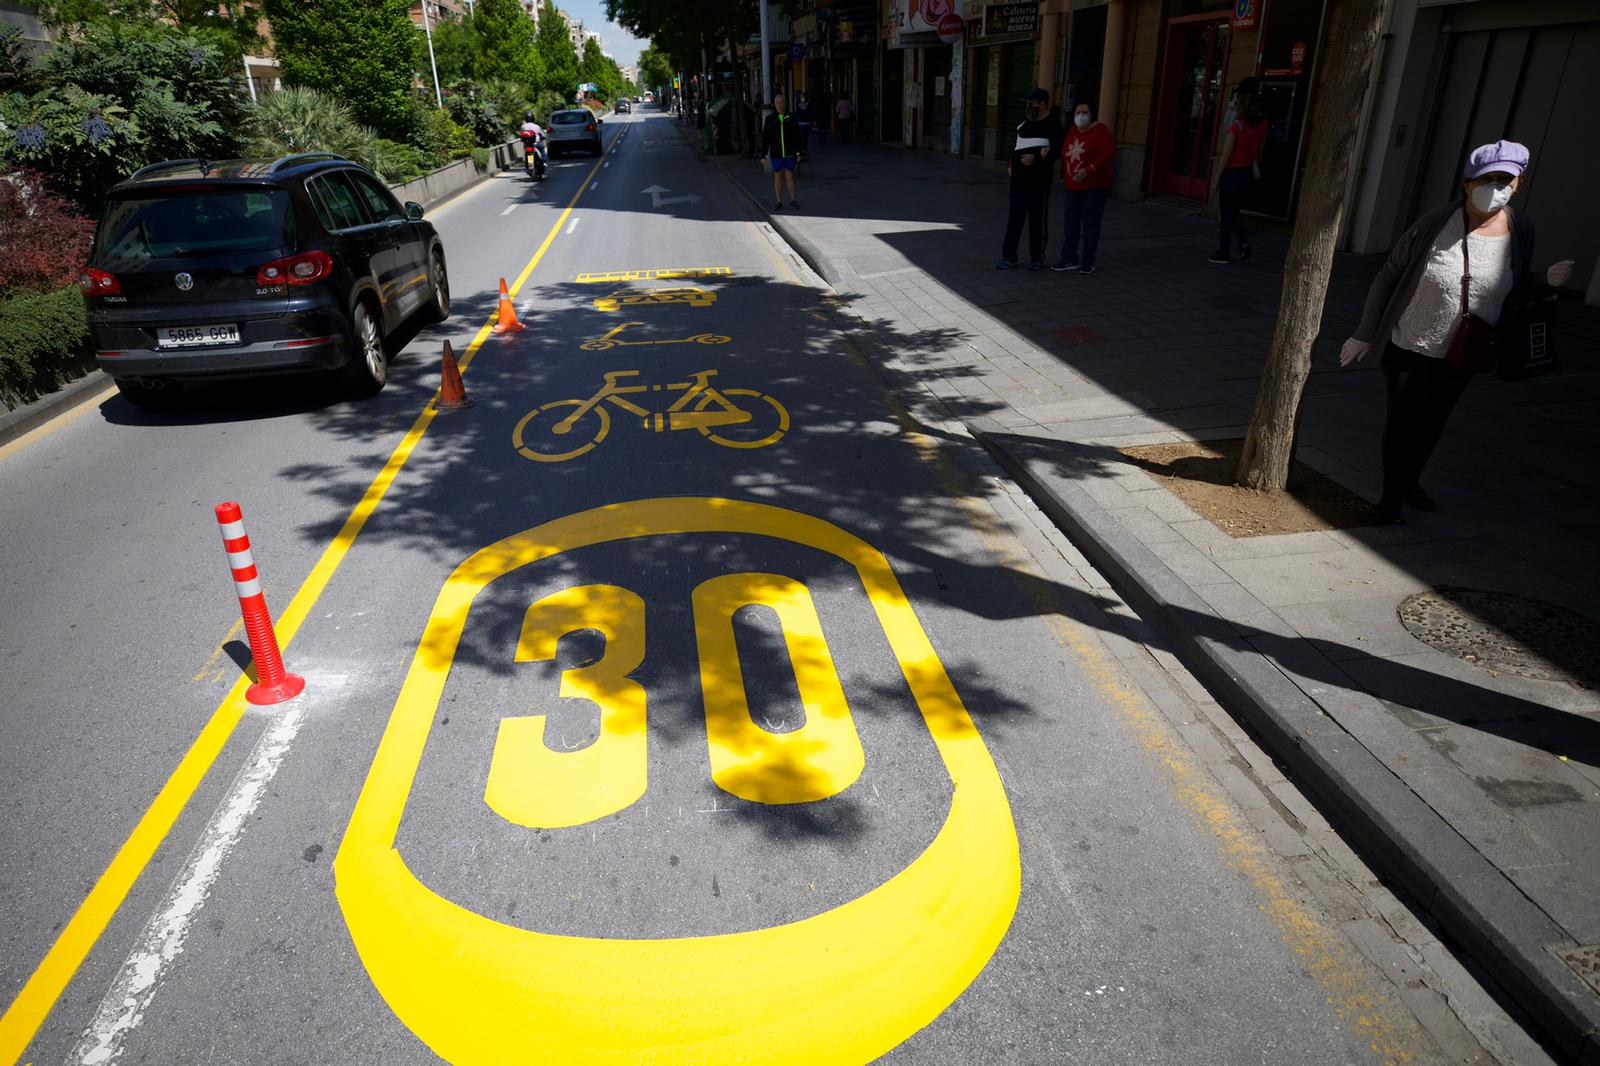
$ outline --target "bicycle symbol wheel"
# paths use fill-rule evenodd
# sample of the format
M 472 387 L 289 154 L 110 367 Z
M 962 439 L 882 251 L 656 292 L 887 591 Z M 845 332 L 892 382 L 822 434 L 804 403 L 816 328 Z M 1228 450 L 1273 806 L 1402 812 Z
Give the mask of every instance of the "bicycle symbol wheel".
M 606 438 L 610 427 L 609 415 L 603 406 L 596 405 L 583 415 L 567 433 L 558 433 L 555 428 L 564 422 L 569 413 L 565 409 L 580 407 L 586 402 L 575 398 L 550 402 L 530 412 L 517 423 L 513 433 L 513 443 L 518 453 L 531 460 L 541 462 L 562 462 L 586 454 Z
M 720 389 L 720 395 L 725 398 L 746 397 L 764 401 L 768 408 L 756 403 L 745 409 L 752 415 L 751 421 L 738 427 L 719 427 L 734 432 L 739 436 L 725 436 L 706 427 L 699 428 L 700 433 L 712 441 L 725 447 L 740 449 L 756 449 L 776 443 L 789 429 L 790 421 L 788 412 L 777 400 L 756 390 L 744 388 Z M 716 395 L 707 393 L 696 406 L 696 411 L 703 411 L 717 399 Z

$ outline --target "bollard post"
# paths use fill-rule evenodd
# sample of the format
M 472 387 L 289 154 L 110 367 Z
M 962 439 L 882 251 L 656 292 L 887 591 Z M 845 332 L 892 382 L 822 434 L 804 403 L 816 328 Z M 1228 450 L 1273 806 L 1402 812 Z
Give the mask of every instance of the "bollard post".
M 244 528 L 240 504 L 230 501 L 216 506 L 215 510 L 236 589 L 258 679 L 246 692 L 247 702 L 259 705 L 269 705 L 287 701 L 300 693 L 305 687 L 305 679 L 286 670 L 268 609 L 263 596 L 258 571 L 254 563 L 249 540 Z

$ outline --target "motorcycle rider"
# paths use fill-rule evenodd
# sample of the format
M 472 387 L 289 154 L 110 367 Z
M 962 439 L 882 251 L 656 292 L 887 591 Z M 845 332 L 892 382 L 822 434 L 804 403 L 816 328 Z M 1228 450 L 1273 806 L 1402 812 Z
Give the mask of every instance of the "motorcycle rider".
M 542 176 L 547 164 L 545 137 L 545 131 L 535 120 L 534 112 L 528 110 L 525 114 L 525 121 L 517 133 L 525 147 L 525 164 L 531 172 L 535 170 Z M 531 155 L 527 152 L 528 147 L 533 149 Z

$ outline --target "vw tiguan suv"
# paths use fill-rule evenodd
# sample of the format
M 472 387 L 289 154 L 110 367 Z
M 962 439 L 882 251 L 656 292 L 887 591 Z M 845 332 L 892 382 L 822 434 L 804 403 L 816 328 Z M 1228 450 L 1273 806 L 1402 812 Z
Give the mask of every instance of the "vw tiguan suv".
M 178 397 L 182 381 L 304 371 L 335 371 L 355 394 L 376 393 L 388 375 L 387 337 L 413 313 L 438 322 L 448 316 L 450 303 L 444 246 L 418 203 L 401 204 L 372 172 L 335 154 L 307 153 L 270 160 L 172 160 L 145 167 L 114 187 L 98 226 L 89 261 L 80 277 L 97 349 L 97 363 L 131 402 L 146 407 L 166 406 Z

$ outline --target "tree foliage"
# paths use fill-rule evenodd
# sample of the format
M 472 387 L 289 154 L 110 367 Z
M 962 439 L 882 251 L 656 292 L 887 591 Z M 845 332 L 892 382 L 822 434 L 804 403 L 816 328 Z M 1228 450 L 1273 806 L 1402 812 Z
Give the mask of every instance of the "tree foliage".
M 182 29 L 214 31 L 230 42 L 235 58 L 256 51 L 263 43 L 256 29 L 262 13 L 260 5 L 252 0 L 240 0 L 223 5 L 211 0 L 42 0 L 37 6 L 40 17 L 48 25 L 59 30 L 74 30 L 80 27 L 106 21 L 148 25 L 157 23 Z
M 667 55 L 660 50 L 652 43 L 640 53 L 638 63 L 639 85 L 654 92 L 659 92 L 670 85 L 675 68 Z
M 539 11 L 535 47 L 540 78 L 537 87 L 540 91 L 552 91 L 560 93 L 564 100 L 570 100 L 580 79 L 578 75 L 578 56 L 570 38 L 567 24 L 552 0 L 545 0 Z
M 74 283 L 89 250 L 93 229 L 92 222 L 82 216 L 70 202 L 49 190 L 38 172 L 22 171 L 0 177 L 0 300 L 22 292 L 49 292 Z
M 275 48 L 287 83 L 319 89 L 347 102 L 359 120 L 386 136 L 403 139 L 412 131 L 414 109 L 411 88 L 425 44 L 407 15 L 412 0 L 265 0 L 265 12 L 272 19 Z
M 623 79 L 616 63 L 602 52 L 598 41 L 587 37 L 579 64 L 579 81 L 596 85 L 595 95 L 602 100 L 613 100 L 623 92 Z
M 651 40 L 653 46 L 666 55 L 672 69 L 700 69 L 702 53 L 714 56 L 728 38 L 745 41 L 758 27 L 758 7 L 750 0 L 698 0 L 690 5 L 676 0 L 604 0 L 607 17 L 637 37 Z
M 87 24 L 65 39 L 36 65 L 24 67 L 9 92 L 0 93 L 0 164 L 34 167 L 49 176 L 52 186 L 93 212 L 111 185 L 137 167 L 163 159 L 201 156 L 220 160 L 237 154 L 246 124 L 246 106 L 233 85 L 237 57 L 229 41 L 216 31 L 188 31 L 155 23 L 125 23 L 107 20 Z
M 477 38 L 478 46 L 473 75 L 479 80 L 514 80 L 537 86 L 541 80 L 535 41 L 535 27 L 518 0 L 477 0 L 471 26 Z

